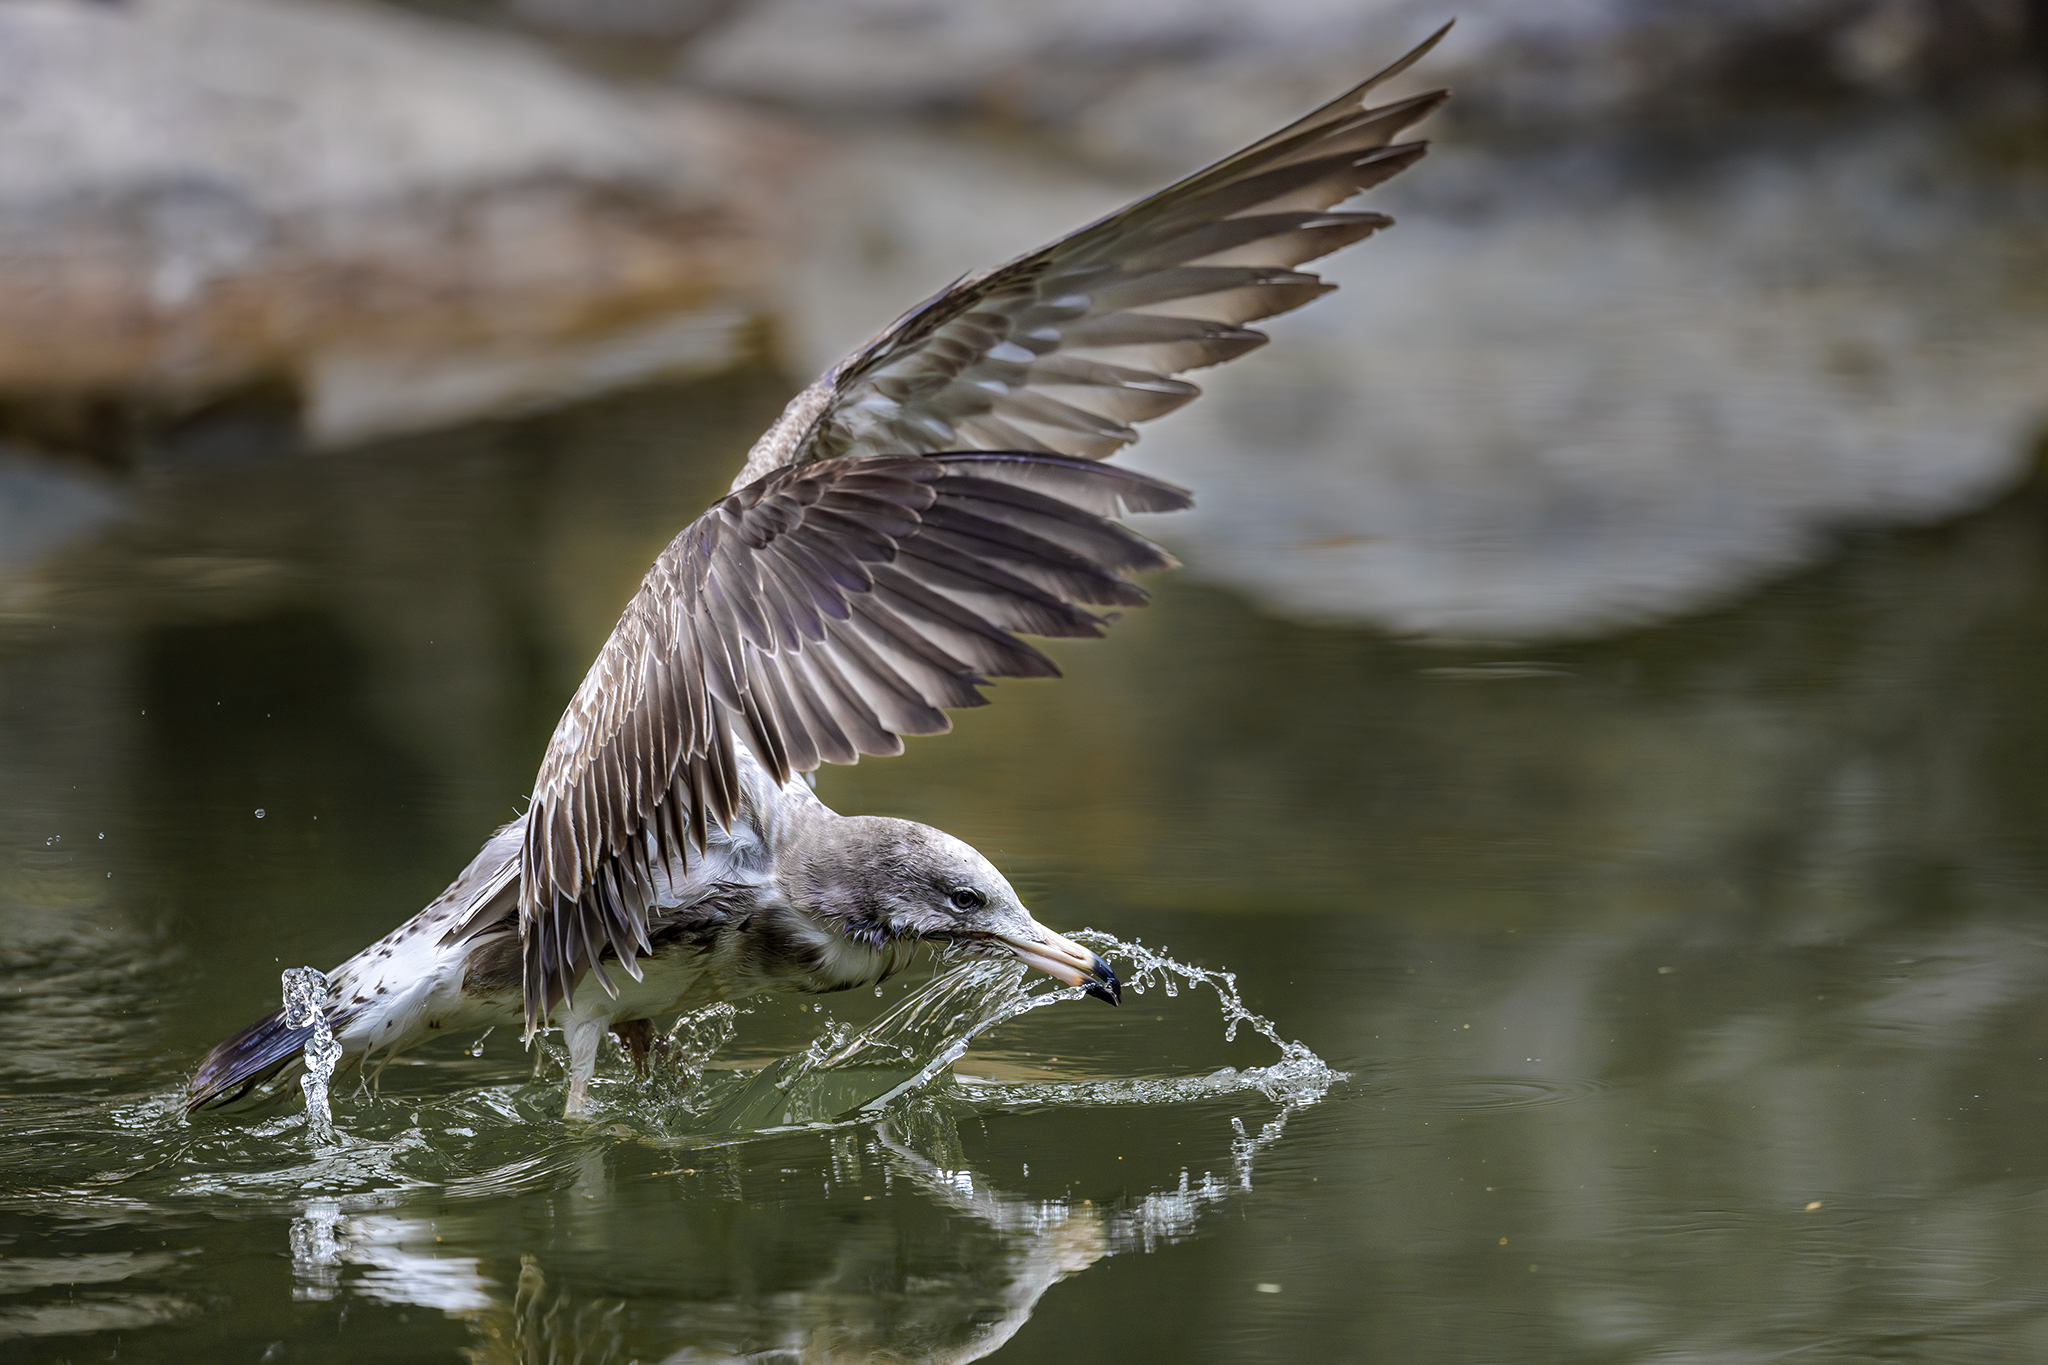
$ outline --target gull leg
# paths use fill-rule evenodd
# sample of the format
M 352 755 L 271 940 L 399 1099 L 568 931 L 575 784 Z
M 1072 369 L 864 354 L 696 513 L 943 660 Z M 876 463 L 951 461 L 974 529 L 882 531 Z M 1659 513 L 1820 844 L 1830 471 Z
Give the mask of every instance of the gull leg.
M 599 1042 L 606 1033 L 609 1021 L 602 1015 L 583 1015 L 572 1010 L 565 1013 L 562 1019 L 563 1032 L 570 1059 L 570 1079 L 564 1117 L 576 1118 L 583 1115 L 586 1105 L 587 1088 L 595 1069 Z
M 611 1032 L 618 1037 L 622 1046 L 631 1058 L 637 1076 L 643 1080 L 649 1075 L 648 1056 L 655 1043 L 655 1037 L 652 1021 L 647 1018 L 622 1022 L 612 1025 Z

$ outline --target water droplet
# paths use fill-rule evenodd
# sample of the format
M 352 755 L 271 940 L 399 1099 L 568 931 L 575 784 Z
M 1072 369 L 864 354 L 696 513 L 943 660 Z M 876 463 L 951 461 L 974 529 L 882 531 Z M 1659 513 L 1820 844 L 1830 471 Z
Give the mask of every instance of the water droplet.
M 333 1125 L 327 1086 L 344 1049 L 334 1038 L 325 1011 L 330 986 L 324 973 L 310 966 L 285 970 L 281 975 L 285 1022 L 292 1029 L 312 1029 L 304 1047 L 305 1072 L 300 1083 L 305 1096 L 308 1134 L 316 1144 L 329 1145 L 339 1140 Z
M 263 808 L 257 808 L 254 812 L 255 818 L 261 819 L 265 818 L 266 812 Z

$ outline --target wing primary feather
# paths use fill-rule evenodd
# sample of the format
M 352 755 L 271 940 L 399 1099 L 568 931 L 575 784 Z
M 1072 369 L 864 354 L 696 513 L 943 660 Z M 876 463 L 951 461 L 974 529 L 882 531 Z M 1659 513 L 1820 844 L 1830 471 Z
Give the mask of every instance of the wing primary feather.
M 927 728 L 944 720 L 890 664 L 879 657 L 864 637 L 866 622 L 859 612 L 847 622 L 835 626 L 832 664 L 852 695 L 861 702 L 864 716 L 890 738 L 879 742 L 892 745 L 897 735 L 941 732 Z
M 893 642 L 892 646 L 918 661 L 920 666 L 975 685 L 986 681 L 970 661 L 959 657 L 928 634 L 921 620 L 925 615 L 921 603 L 908 601 L 898 589 L 898 571 L 893 571 L 890 581 L 877 586 L 879 592 L 856 603 L 856 613 L 871 630 L 879 630 Z
M 1061 625 L 1081 624 L 1087 614 L 1078 612 L 1055 588 L 1032 576 L 1032 568 L 1017 562 L 1016 556 L 991 556 L 984 545 L 954 535 L 936 525 L 906 544 L 898 568 L 911 571 L 917 580 L 942 594 L 965 593 L 978 597 L 1008 598 L 1018 609 L 1035 608 L 1047 616 L 1001 612 L 987 618 L 997 627 L 1031 634 L 1062 635 Z
M 1369 92 L 1411 68 L 1438 45 L 1455 24 L 1455 19 L 1445 24 L 1399 59 L 1312 112 L 1219 162 L 1212 170 L 1219 171 L 1259 157 L 1297 134 L 1320 126 L 1343 116 L 1343 111 L 1359 104 Z
M 1383 183 L 1426 152 L 1427 143 L 1384 144 L 1372 135 L 1383 132 L 1388 138 L 1430 114 L 1448 98 L 1440 90 L 1393 106 L 1363 112 L 1342 123 L 1301 135 L 1290 149 L 1275 148 L 1262 169 L 1217 180 L 1149 213 L 1135 214 L 1132 226 L 1158 241 L 1192 223 L 1229 219 L 1254 209 L 1307 197 L 1315 208 L 1328 208 Z M 1312 149 L 1311 156 L 1293 158 L 1287 151 Z M 1321 193 L 1301 195 L 1312 186 L 1321 186 Z
M 1003 520 L 1053 540 L 1107 568 L 1146 570 L 1162 567 L 1163 553 L 1152 542 L 1088 507 L 1011 480 L 977 478 L 971 467 L 954 472 L 945 482 L 942 496 L 965 504 L 979 515 Z
M 1118 447 L 1136 439 L 1135 430 L 1119 422 L 1060 401 L 1042 392 L 1026 389 L 1002 395 L 994 400 L 993 406 L 1004 418 L 1025 420 L 1035 424 L 1109 439 Z
M 683 776 L 688 788 L 685 804 L 688 811 L 688 842 L 700 851 L 708 845 L 709 835 L 708 801 L 700 771 L 704 761 L 702 755 L 693 755 Z
M 1044 453 L 1069 453 L 1057 450 L 1051 441 L 1038 439 L 1020 427 L 992 413 L 985 413 L 962 423 L 961 434 L 968 442 L 999 448 L 1034 450 Z
M 768 696 L 777 721 L 778 733 L 785 755 L 785 766 L 792 772 L 814 771 L 820 760 L 817 744 L 805 720 L 804 709 L 794 696 L 781 658 L 759 660 L 758 685 Z
M 1106 518 L 1128 512 L 1170 512 L 1191 508 L 1194 499 L 1188 489 L 1126 467 L 1087 460 L 1062 459 L 1014 452 L 955 452 L 935 459 L 950 470 L 966 472 L 976 478 L 1012 484 L 1021 488 L 1057 488 L 1053 496 Z
M 988 681 L 945 654 L 926 639 L 889 604 L 862 602 L 859 614 L 862 626 L 855 636 L 929 706 L 945 709 L 980 706 L 987 702 L 977 689 Z
M 817 742 L 821 758 L 837 764 L 857 763 L 859 752 L 832 714 L 826 693 L 826 685 L 818 675 L 816 654 L 807 651 L 784 662 L 792 674 L 792 694 L 805 707 L 807 727 Z
M 982 553 L 1008 566 L 1057 567 L 1087 573 L 1102 573 L 1089 558 L 1021 524 L 1023 517 L 1001 517 L 986 505 L 977 506 L 965 497 L 943 499 L 927 512 L 919 540 L 939 529 L 953 534 L 956 543 L 962 537 L 983 543 Z M 1097 521 L 1096 528 L 1114 525 Z
M 743 718 L 752 747 L 778 785 L 789 781 L 790 771 L 787 754 L 782 745 L 779 728 L 764 710 L 757 660 L 750 660 L 749 676 L 743 695 Z
M 819 695 L 822 703 L 830 709 L 837 728 L 845 736 L 856 753 L 880 756 L 900 750 L 900 741 L 881 726 L 872 713 L 856 682 L 847 676 L 842 659 L 820 652 L 809 659 L 813 676 L 822 684 Z
M 618 999 L 618 989 L 612 984 L 599 959 L 598 949 L 593 936 L 592 919 L 600 917 L 589 907 L 579 907 L 581 913 L 575 914 L 575 924 L 580 936 L 583 955 L 581 965 L 589 970 L 609 997 Z M 601 900 L 601 914 L 612 916 L 619 914 L 615 885 L 611 887 L 613 904 L 606 907 Z M 565 972 L 564 991 L 564 1008 L 569 1007 L 572 998 L 570 981 L 574 979 L 571 972 Z

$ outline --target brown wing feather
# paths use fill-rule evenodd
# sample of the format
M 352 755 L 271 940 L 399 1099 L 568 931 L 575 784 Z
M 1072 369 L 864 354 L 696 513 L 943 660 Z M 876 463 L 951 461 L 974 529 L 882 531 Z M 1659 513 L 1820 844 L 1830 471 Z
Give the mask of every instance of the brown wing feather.
M 1425 143 L 1393 141 L 1449 98 L 1441 90 L 1371 108 L 1363 101 L 1374 88 L 1413 65 L 1441 39 L 1447 26 L 1402 59 L 1295 123 L 1178 183 L 1003 266 L 962 280 L 905 315 L 804 394 L 754 449 L 735 487 L 784 464 L 867 454 L 922 454 L 980 445 L 1105 458 L 1137 438 L 1133 424 L 1165 414 L 1197 396 L 1200 390 L 1171 376 L 1234 358 L 1268 339 L 1244 325 L 1289 311 L 1335 287 L 1296 268 L 1391 224 L 1382 214 L 1334 212 L 1335 206 L 1386 180 L 1425 155 Z
M 902 736 L 948 730 L 945 709 L 984 704 L 980 689 L 993 677 L 1053 675 L 1051 662 L 1013 634 L 1097 635 L 1104 623 L 1083 604 L 1142 605 L 1145 595 L 1123 576 L 1170 565 L 1160 548 L 1108 520 L 1128 510 L 1169 511 L 1189 505 L 1185 491 L 1135 472 L 1049 454 L 972 452 L 935 456 L 859 456 L 784 468 L 718 502 L 658 558 L 558 725 L 538 777 L 521 865 L 520 907 L 529 1028 L 570 995 L 586 970 L 613 989 L 598 957 L 608 948 L 628 974 L 647 950 L 655 866 L 684 860 L 703 845 L 710 825 L 730 826 L 739 796 L 735 731 L 778 783 L 826 762 L 901 751 Z
M 561 720 L 539 773 L 520 866 L 520 912 L 529 1032 L 609 950 L 629 974 L 646 951 L 656 865 L 674 866 L 732 822 L 741 800 L 736 733 L 774 777 L 901 750 L 903 735 L 944 731 L 947 708 L 979 704 L 988 678 L 1055 675 L 1053 663 L 1017 635 L 1092 636 L 1105 624 L 1085 607 L 1143 602 L 1125 575 L 1169 564 L 1164 552 L 1110 522 L 1125 510 L 1164 511 L 1188 505 L 1182 489 L 1093 462 L 1137 439 L 1134 425 L 1178 408 L 1200 392 L 1174 375 L 1241 355 L 1267 339 L 1246 324 L 1293 309 L 1334 287 L 1296 267 L 1387 226 L 1385 216 L 1335 208 L 1420 159 L 1425 145 L 1393 140 L 1442 104 L 1444 91 L 1366 108 L 1365 95 L 1431 50 L 1442 30 L 1395 64 L 1277 133 L 1052 245 L 951 287 L 908 314 L 798 397 L 752 451 L 732 493 L 687 528 L 655 563 Z

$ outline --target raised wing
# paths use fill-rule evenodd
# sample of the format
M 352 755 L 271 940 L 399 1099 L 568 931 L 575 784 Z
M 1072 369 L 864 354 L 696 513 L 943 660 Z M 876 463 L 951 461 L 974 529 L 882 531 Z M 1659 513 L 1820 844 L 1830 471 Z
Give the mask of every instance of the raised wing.
M 783 468 L 720 501 L 676 538 L 655 563 L 559 723 L 538 776 L 522 854 L 520 906 L 529 1031 L 591 968 L 611 991 L 598 956 L 607 945 L 635 977 L 656 892 L 655 870 L 704 847 L 712 824 L 730 828 L 740 798 L 734 736 L 740 734 L 778 783 L 825 763 L 900 752 L 903 737 L 949 730 L 944 709 L 985 704 L 979 689 L 989 678 L 1056 675 L 1053 663 L 1015 635 L 1099 636 L 1106 621 L 1081 605 L 1142 605 L 1146 595 L 1123 575 L 1170 565 L 1169 555 L 1109 519 L 1127 511 L 1172 511 L 1189 505 L 1185 491 L 1132 471 L 1039 452 L 844 457 Z
M 1197 387 L 1172 376 L 1236 357 L 1268 340 L 1245 324 L 1289 311 L 1336 287 L 1297 268 L 1392 223 L 1381 213 L 1332 211 L 1334 206 L 1384 181 L 1425 155 L 1426 144 L 1392 140 L 1449 98 L 1440 90 L 1374 108 L 1363 103 L 1369 91 L 1414 64 L 1440 40 L 1448 25 L 1401 60 L 1297 122 L 1152 196 L 1003 266 L 959 282 L 907 314 L 802 394 L 752 451 L 735 488 L 782 465 L 861 454 L 931 453 L 968 448 L 1038 450 L 1100 460 L 1136 439 L 1133 424 L 1168 413 L 1199 395 Z
M 982 704 L 988 678 L 1055 674 L 1052 663 L 1016 635 L 1097 635 L 1105 622 L 1083 605 L 1138 605 L 1145 597 L 1124 575 L 1169 564 L 1165 553 L 1111 521 L 1119 513 L 1186 507 L 1182 489 L 1095 462 L 1136 438 L 1132 425 L 1175 409 L 1199 392 L 1173 375 L 1235 357 L 1267 340 L 1244 324 L 1295 308 L 1334 287 L 1295 267 L 1369 235 L 1391 220 L 1333 207 L 1415 162 L 1426 148 L 1393 140 L 1443 103 L 1443 91 L 1368 109 L 1367 92 L 1420 60 L 1442 31 L 1397 63 L 1303 119 L 1176 185 L 1018 260 L 956 285 L 914 310 L 798 397 L 752 451 L 733 493 L 685 530 L 657 561 L 559 723 L 538 778 L 520 862 L 519 902 L 528 1031 L 591 970 L 612 990 L 599 959 L 606 947 L 637 977 L 660 870 L 705 847 L 714 826 L 730 828 L 740 803 L 738 735 L 779 782 L 821 764 L 901 751 L 903 736 L 948 730 L 945 708 Z

